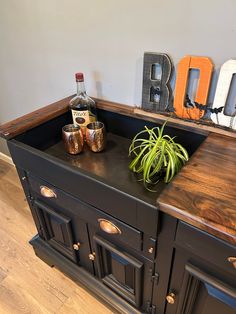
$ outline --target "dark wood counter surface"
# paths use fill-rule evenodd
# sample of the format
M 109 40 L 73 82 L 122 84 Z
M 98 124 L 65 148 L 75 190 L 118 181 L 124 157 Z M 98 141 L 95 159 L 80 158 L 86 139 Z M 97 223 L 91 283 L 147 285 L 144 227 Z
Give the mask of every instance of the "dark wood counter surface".
M 235 161 L 236 153 L 236 143 L 235 139 L 220 135 L 211 133 L 205 141 L 195 153 L 187 164 L 163 192 L 158 199 L 158 204 L 161 210 L 173 216 L 210 233 L 233 244 L 236 244 L 236 188 L 235 184 L 236 176 L 236 165 Z
M 43 107 L 39 109 L 24 115 L 11 121 L 4 124 L 0 125 L 0 137 L 8 140 L 13 138 L 18 135 L 24 132 L 40 125 L 68 111 L 69 100 L 75 95 L 72 95 L 56 102 Z M 117 103 L 105 100 L 93 98 L 96 102 L 96 106 L 100 109 L 108 110 L 112 112 L 118 112 L 124 115 L 139 118 L 157 123 L 163 123 L 167 118 L 165 115 L 147 112 L 135 107 Z M 193 132 L 200 134 L 207 135 L 211 132 L 222 134 L 226 135 L 230 137 L 236 138 L 236 130 L 229 130 L 222 127 L 217 127 L 212 123 L 204 124 L 200 124 L 196 121 L 188 121 L 175 117 L 169 116 L 168 119 L 168 125 L 176 128 L 185 130 Z

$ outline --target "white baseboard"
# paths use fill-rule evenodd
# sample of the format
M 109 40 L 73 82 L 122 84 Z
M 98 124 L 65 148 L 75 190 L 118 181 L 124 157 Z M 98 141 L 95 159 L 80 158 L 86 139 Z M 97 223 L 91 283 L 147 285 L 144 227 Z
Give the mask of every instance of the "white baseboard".
M 12 158 L 9 156 L 0 152 L 0 159 L 12 165 L 14 165 Z

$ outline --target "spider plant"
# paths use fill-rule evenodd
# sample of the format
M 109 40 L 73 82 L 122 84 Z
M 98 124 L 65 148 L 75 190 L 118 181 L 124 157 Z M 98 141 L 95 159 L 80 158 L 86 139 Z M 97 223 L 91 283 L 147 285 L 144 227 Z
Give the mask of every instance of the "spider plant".
M 134 137 L 129 148 L 129 155 L 134 157 L 129 165 L 129 169 L 140 176 L 140 181 L 142 181 L 146 189 L 153 191 L 148 186 L 157 184 L 159 180 L 164 178 L 164 182 L 166 183 L 170 182 L 189 158 L 187 151 L 183 146 L 175 142 L 175 137 L 171 137 L 163 134 L 167 120 L 161 128 L 157 127 L 150 129 L 146 127 Z

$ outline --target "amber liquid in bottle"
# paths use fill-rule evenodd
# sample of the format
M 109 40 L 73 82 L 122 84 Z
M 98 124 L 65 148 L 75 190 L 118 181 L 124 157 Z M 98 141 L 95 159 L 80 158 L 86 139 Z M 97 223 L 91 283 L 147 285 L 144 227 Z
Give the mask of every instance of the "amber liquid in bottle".
M 73 124 L 78 125 L 80 126 L 84 134 L 85 134 L 85 130 L 88 123 L 93 122 L 97 120 L 96 113 L 96 106 L 94 100 L 89 97 L 86 93 L 85 87 L 84 84 L 84 78 L 83 73 L 76 73 L 75 75 L 77 86 L 77 95 L 73 98 L 71 100 L 69 106 L 71 110 L 73 120 Z

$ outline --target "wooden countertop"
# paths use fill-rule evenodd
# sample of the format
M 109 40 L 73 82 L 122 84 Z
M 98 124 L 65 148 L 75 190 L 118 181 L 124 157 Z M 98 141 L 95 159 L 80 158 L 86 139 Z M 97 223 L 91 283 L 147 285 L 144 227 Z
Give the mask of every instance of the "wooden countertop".
M 222 135 L 211 133 L 200 147 L 194 154 L 186 165 L 162 193 L 158 199 L 158 204 L 161 210 L 171 215 L 233 244 L 236 244 L 236 187 L 235 183 L 236 177 L 236 143 L 235 139 Z
M 198 121 L 185 120 L 172 116 L 171 112 L 169 115 L 158 114 L 147 112 L 135 107 L 95 98 L 97 108 L 107 110 L 113 112 L 118 112 L 124 115 L 134 117 L 161 124 L 168 118 L 168 125 L 177 128 L 193 132 L 200 134 L 207 135 L 211 132 L 226 135 L 230 137 L 236 138 L 236 130 L 228 130 L 227 128 L 216 126 L 214 123 L 201 121 L 201 125 Z M 69 110 L 69 102 L 73 95 L 63 99 L 17 118 L 4 124 L 0 125 L 0 137 L 9 140 L 20 134 L 40 125 L 52 119 L 61 115 Z
M 231 243 L 236 244 L 236 191 L 234 187 L 234 182 L 236 179 L 236 165 L 235 161 L 236 153 L 236 132 L 230 131 L 220 128 L 216 128 L 215 125 L 201 125 L 195 122 L 179 120 L 178 118 L 170 117 L 167 123 L 171 126 L 208 136 L 205 141 L 182 170 L 166 188 L 158 199 L 158 205 L 162 211 L 191 224 L 214 235 Z M 0 136 L 8 140 L 20 134 L 68 111 L 68 104 L 71 97 L 66 98 L 23 116 L 0 126 Z M 149 113 L 134 107 L 115 103 L 95 98 L 98 108 L 120 113 L 121 114 L 160 123 L 166 120 L 166 116 L 158 114 Z

